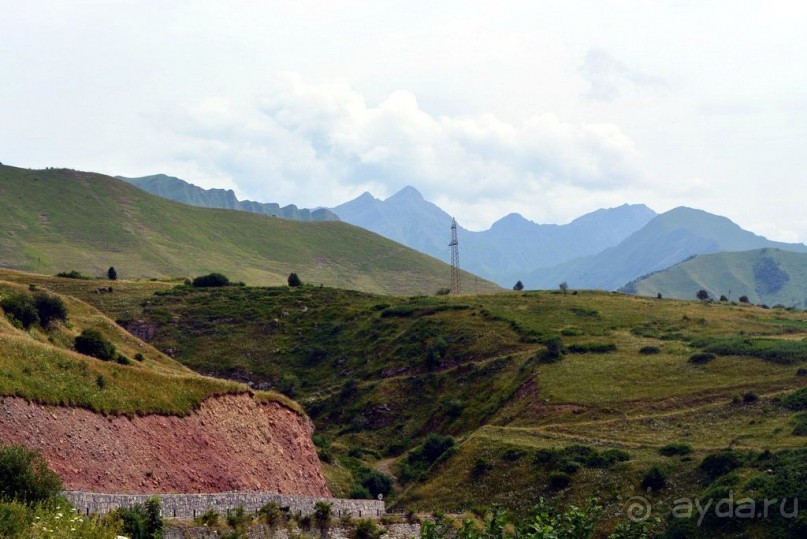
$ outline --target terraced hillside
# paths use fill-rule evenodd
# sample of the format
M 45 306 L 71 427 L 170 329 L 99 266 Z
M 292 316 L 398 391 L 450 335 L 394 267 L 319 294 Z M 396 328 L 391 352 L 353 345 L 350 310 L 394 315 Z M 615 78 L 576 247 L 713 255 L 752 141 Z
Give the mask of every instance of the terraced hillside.
M 103 275 L 111 265 L 117 269 L 121 278 L 183 278 L 219 270 L 233 279 L 261 285 L 282 285 L 291 272 L 297 272 L 305 282 L 394 294 L 431 293 L 448 285 L 449 268 L 446 264 L 359 228 L 341 222 L 300 222 L 237 211 L 191 207 L 152 195 L 122 181 L 107 176 L 64 169 L 32 170 L 0 165 L 0 266 L 47 274 L 75 270 L 91 275 Z M 465 278 L 480 292 L 499 289 L 495 285 L 466 274 Z
M 398 477 L 386 494 L 399 508 L 456 511 L 497 503 L 524 512 L 542 497 L 583 506 L 593 494 L 604 504 L 604 530 L 625 519 L 625 501 L 634 496 L 647 496 L 661 518 L 654 529 L 663 530 L 673 501 L 683 496 L 714 496 L 724 484 L 752 497 L 778 490 L 792 494 L 802 487 L 788 486 L 789 477 L 807 477 L 802 461 L 805 444 L 797 390 L 807 385 L 807 312 L 646 298 L 599 292 L 558 293 L 550 292 L 510 293 L 482 296 L 394 298 L 327 288 L 229 288 L 202 290 L 179 286 L 139 302 L 135 309 L 118 309 L 122 324 L 194 369 L 281 390 L 301 401 L 318 427 L 316 441 L 331 491 L 341 494 L 384 491 L 375 474 L 379 471 Z M 712 476 L 700 464 L 712 454 L 729 459 L 736 470 Z M 659 467 L 665 482 L 648 495 L 642 482 L 652 467 Z M 721 530 L 713 523 L 703 531 L 711 537 Z M 789 529 L 790 522 L 776 521 L 777 529 Z

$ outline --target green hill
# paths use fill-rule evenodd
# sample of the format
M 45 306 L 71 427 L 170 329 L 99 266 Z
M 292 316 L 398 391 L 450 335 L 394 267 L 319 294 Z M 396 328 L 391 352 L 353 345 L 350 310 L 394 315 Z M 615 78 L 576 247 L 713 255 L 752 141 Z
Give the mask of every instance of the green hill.
M 730 484 L 738 496 L 801 495 L 801 481 L 789 482 L 791 477 L 807 477 L 800 400 L 786 397 L 807 384 L 807 316 L 804 312 L 630 296 L 610 293 L 509 292 L 482 296 L 397 298 L 321 287 L 230 288 L 203 290 L 180 286 L 157 290 L 121 288 L 127 300 L 113 305 L 108 298 L 93 293 L 90 283 L 70 282 L 73 293 L 104 308 L 124 326 L 193 369 L 251 383 L 254 387 L 278 389 L 298 399 L 316 424 L 318 449 L 333 492 L 339 495 L 358 494 L 378 470 L 397 476 L 396 488 L 386 496 L 395 507 L 423 511 L 465 511 L 494 503 L 525 512 L 542 497 L 583 506 L 594 495 L 604 507 L 603 531 L 625 520 L 625 501 L 636 495 L 648 497 L 661 521 L 650 526 L 659 533 L 676 498 L 717 496 Z M 736 461 L 736 473 L 711 477 L 700 465 L 708 457 L 728 451 Z M 668 486 L 648 493 L 640 484 L 653 465 L 662 468 Z M 703 528 L 704 537 L 724 536 L 726 532 L 711 522 Z M 711 354 L 701 365 L 689 359 L 696 354 Z M 549 353 L 560 346 L 559 358 Z
M 698 290 L 706 290 L 715 299 L 725 296 L 732 301 L 746 295 L 750 302 L 755 304 L 780 305 L 802 309 L 807 308 L 807 254 L 773 249 L 756 250 L 695 256 L 673 267 L 638 279 L 625 286 L 621 291 L 654 297 L 658 292 L 667 297 L 686 299 L 693 298 Z
M 226 273 L 230 278 L 254 284 L 282 284 L 290 272 L 297 272 L 305 282 L 394 294 L 433 293 L 448 283 L 449 269 L 446 264 L 359 228 L 340 222 L 301 222 L 236 211 L 192 207 L 154 196 L 122 181 L 107 176 L 64 169 L 32 170 L 0 165 L 0 265 L 10 268 L 45 273 L 75 270 L 91 275 L 103 275 L 109 266 L 115 266 L 121 278 L 181 278 L 214 271 Z M 466 282 L 474 282 L 477 291 L 497 290 L 494 285 L 465 273 Z

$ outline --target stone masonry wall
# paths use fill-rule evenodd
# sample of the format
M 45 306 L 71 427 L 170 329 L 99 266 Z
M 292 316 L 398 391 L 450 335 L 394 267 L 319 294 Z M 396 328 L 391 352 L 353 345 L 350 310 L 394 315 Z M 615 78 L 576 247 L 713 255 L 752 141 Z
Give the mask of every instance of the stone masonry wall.
M 385 502 L 377 500 L 357 500 L 296 496 L 257 492 L 230 492 L 228 493 L 193 494 L 165 494 L 155 495 L 161 499 L 163 518 L 172 519 L 191 520 L 212 509 L 225 516 L 232 510 L 240 506 L 248 513 L 254 513 L 268 502 L 273 501 L 293 514 L 300 513 L 304 515 L 312 514 L 316 503 L 322 501 L 330 504 L 335 517 L 350 515 L 357 518 L 378 518 L 385 514 Z M 106 494 L 77 491 L 68 491 L 65 496 L 81 514 L 106 513 L 119 507 L 128 507 L 144 503 L 153 495 Z

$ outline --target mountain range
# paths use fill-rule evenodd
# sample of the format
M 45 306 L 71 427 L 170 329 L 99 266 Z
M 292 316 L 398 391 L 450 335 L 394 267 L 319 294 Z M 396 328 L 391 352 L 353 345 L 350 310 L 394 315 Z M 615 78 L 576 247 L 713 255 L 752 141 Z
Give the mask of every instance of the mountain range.
M 265 203 L 246 200 L 240 201 L 232 190 L 218 189 L 204 189 L 180 179 L 162 174 L 133 178 L 115 176 L 148 192 L 172 200 L 197 207 L 231 209 L 296 220 L 307 221 L 326 221 L 339 220 L 335 214 L 324 208 L 314 209 L 299 208 L 293 204 L 281 207 L 278 203 Z
M 615 245 L 650 221 L 657 214 L 645 205 L 626 205 L 617 208 L 601 209 L 578 218 L 566 225 L 537 224 L 516 213 L 512 213 L 495 222 L 490 229 L 477 232 L 458 227 L 461 263 L 463 268 L 508 287 L 532 269 L 554 265 L 576 258 L 597 253 L 607 247 Z M 445 261 L 450 260 L 450 252 L 448 248 L 451 216 L 434 204 L 425 200 L 415 188 L 407 187 L 385 200 L 379 200 L 367 192 L 353 200 L 330 209 L 344 221 L 367 229 Z
M 461 268 L 509 288 L 520 279 L 528 289 L 554 289 L 563 281 L 573 288 L 615 290 L 642 276 L 671 267 L 695 255 L 768 248 L 807 253 L 807 245 L 771 241 L 743 229 L 725 217 L 686 207 L 679 207 L 659 215 L 643 204 L 625 204 L 619 207 L 596 210 L 563 225 L 535 223 L 516 213 L 509 214 L 495 222 L 488 230 L 474 231 L 458 226 Z M 417 189 L 407 186 L 383 201 L 366 192 L 352 200 L 329 209 L 299 210 L 300 215 L 325 219 L 338 219 L 373 232 L 445 262 L 450 261 L 449 240 L 452 217 L 441 208 L 425 199 Z M 193 204 L 238 209 L 257 208 L 260 203 L 238 202 L 232 191 L 202 189 L 170 176 L 158 175 L 129 181 L 152 192 Z

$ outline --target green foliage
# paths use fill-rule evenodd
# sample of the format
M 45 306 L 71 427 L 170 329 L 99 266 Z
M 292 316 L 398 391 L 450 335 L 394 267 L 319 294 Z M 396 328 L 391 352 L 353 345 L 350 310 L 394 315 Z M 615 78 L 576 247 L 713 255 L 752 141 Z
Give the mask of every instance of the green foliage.
M 659 347 L 650 345 L 651 346 L 646 346 L 642 347 L 639 351 L 640 354 L 645 355 L 653 355 L 658 354 L 660 353 L 660 349 Z
M 789 394 L 783 398 L 781 400 L 782 405 L 791 410 L 800 411 L 807 410 L 807 388 L 802 388 Z
M 358 482 L 359 492 L 363 488 L 368 492 L 370 498 L 376 498 L 379 494 L 387 497 L 392 491 L 392 479 L 387 475 L 377 470 L 371 468 L 363 467 L 359 469 Z
M 207 511 L 195 519 L 201 525 L 210 527 L 217 526 L 219 522 L 220 516 L 217 510 L 211 508 Z
M 31 520 L 31 512 L 29 508 L 18 502 L 4 502 L 0 501 L 0 537 L 9 538 L 23 538 L 30 530 Z
M 95 329 L 84 329 L 80 335 L 75 338 L 75 348 L 77 352 L 103 360 L 109 361 L 117 358 L 116 348 L 105 336 Z
M 229 526 L 238 532 L 243 532 L 252 521 L 251 517 L 247 515 L 243 506 L 239 506 L 229 512 L 226 519 L 228 526 Z
M 71 279 L 84 280 L 90 280 L 90 277 L 84 275 L 78 271 L 72 270 L 68 272 L 61 272 L 56 275 L 58 277 Z
M 299 287 L 303 284 L 300 278 L 297 274 L 298 273 L 291 272 L 293 273 L 290 273 L 287 279 L 287 283 L 289 287 Z
M 740 467 L 742 463 L 738 455 L 731 451 L 722 451 L 722 452 L 711 454 L 704 458 L 699 467 L 712 481 Z
M 656 491 L 663 489 L 667 486 L 667 479 L 666 474 L 663 469 L 658 466 L 653 466 L 644 474 L 641 484 L 642 488 L 649 490 Z
M 737 337 L 706 337 L 694 339 L 691 344 L 696 347 L 701 348 L 707 353 L 724 356 L 738 356 L 753 357 L 780 364 L 790 364 L 807 361 L 807 342 L 781 339 Z
M 63 301 L 60 297 L 53 295 L 40 292 L 34 295 L 33 302 L 35 308 L 38 314 L 40 324 L 45 328 L 49 327 L 52 322 L 56 321 L 65 322 L 67 319 L 68 311 Z
M 707 300 L 710 298 L 709 294 L 706 290 L 700 289 L 696 294 L 696 298 L 702 301 Z
M 132 507 L 116 509 L 116 513 L 122 522 L 122 530 L 124 534 L 132 539 L 161 539 L 164 526 L 161 514 L 161 503 L 158 497 L 149 498 L 144 504 L 137 504 Z
M 561 360 L 564 350 L 563 343 L 560 337 L 554 336 L 543 339 L 542 343 L 546 348 L 538 353 L 536 357 L 540 363 L 553 363 Z
M 284 514 L 277 502 L 269 501 L 258 510 L 258 517 L 265 522 L 270 528 L 274 529 L 283 524 L 285 519 Z
M 703 365 L 708 363 L 714 360 L 716 356 L 712 353 L 698 353 L 691 355 L 688 361 L 693 364 L 699 365 Z
M 398 464 L 398 479 L 404 484 L 417 480 L 439 459 L 457 445 L 453 437 L 432 433 L 425 438 L 423 443 L 408 453 L 406 457 Z
M 31 326 L 39 322 L 39 316 L 35 305 L 32 298 L 28 294 L 22 293 L 17 293 L 3 298 L 0 302 L 0 306 L 6 314 L 8 316 L 20 324 L 23 328 L 27 329 Z
M 0 447 L 0 501 L 9 501 L 14 500 L 29 504 L 49 500 L 59 495 L 63 488 L 60 477 L 48 467 L 47 463 L 40 453 L 30 451 L 21 445 L 6 445 Z
M 522 281 L 518 280 L 513 287 L 513 290 L 518 291 L 522 291 L 524 288 Z
M 107 271 L 107 278 L 110 280 L 117 280 L 118 275 L 116 270 L 114 267 L 110 267 Z
M 380 539 L 384 532 L 373 520 L 363 519 L 357 522 L 350 533 L 350 539 Z
M 612 343 L 576 343 L 568 346 L 566 349 L 569 353 L 580 354 L 590 353 L 601 354 L 613 352 L 617 350 L 616 344 Z
M 675 456 L 683 456 L 688 455 L 692 453 L 692 447 L 685 443 L 674 443 L 663 446 L 659 449 L 659 453 L 664 456 L 670 457 Z
M 482 457 L 478 457 L 474 463 L 470 473 L 472 479 L 479 480 L 491 470 L 493 466 L 488 460 Z
M 549 478 L 548 487 L 552 490 L 561 490 L 569 487 L 572 483 L 572 478 L 567 472 L 559 471 L 554 471 L 549 474 Z
M 739 298 L 739 302 L 741 303 L 748 304 L 750 303 L 750 301 L 747 295 L 741 295 Z
M 204 288 L 221 287 L 230 286 L 230 279 L 223 274 L 214 272 L 206 275 L 198 276 L 192 280 L 192 286 L 196 288 Z
M 753 271 L 756 287 L 760 295 L 770 295 L 775 294 L 781 290 L 787 283 L 790 279 L 789 274 L 781 269 L 778 262 L 774 259 L 770 257 L 764 257 L 756 262 L 753 267 Z
M 332 514 L 332 504 L 323 501 L 315 502 L 314 511 L 314 521 L 318 528 L 322 531 L 326 530 L 330 525 Z

